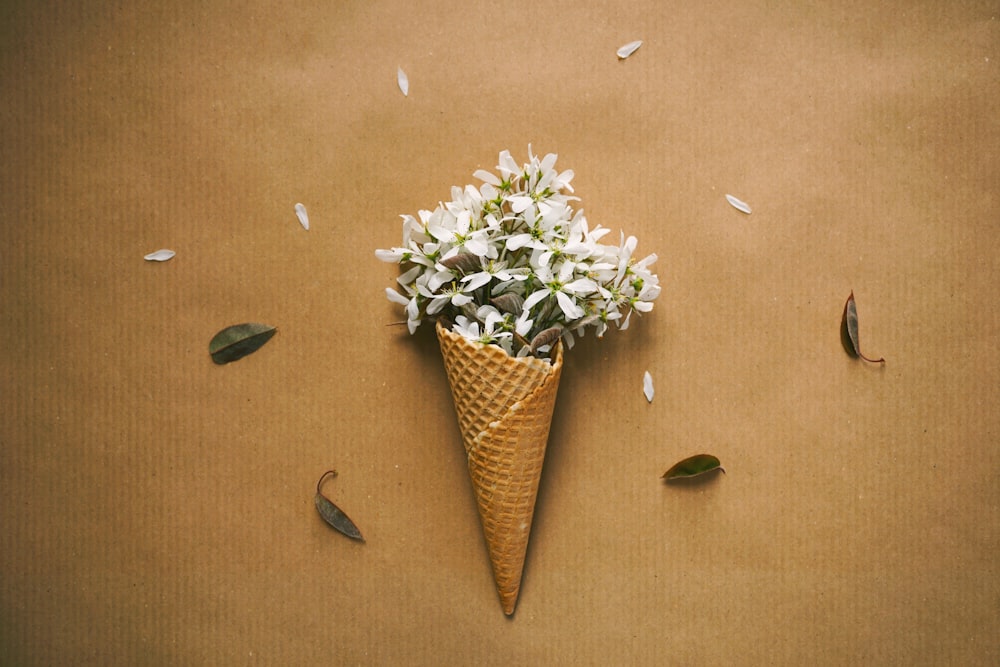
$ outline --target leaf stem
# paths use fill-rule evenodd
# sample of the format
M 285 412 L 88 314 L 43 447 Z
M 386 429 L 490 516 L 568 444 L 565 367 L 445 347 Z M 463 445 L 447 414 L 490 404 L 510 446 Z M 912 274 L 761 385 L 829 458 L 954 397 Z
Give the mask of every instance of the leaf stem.
M 335 477 L 339 474 L 335 469 L 331 469 L 324 473 L 319 480 L 317 484 L 317 494 L 321 495 L 321 488 L 324 481 L 329 475 Z

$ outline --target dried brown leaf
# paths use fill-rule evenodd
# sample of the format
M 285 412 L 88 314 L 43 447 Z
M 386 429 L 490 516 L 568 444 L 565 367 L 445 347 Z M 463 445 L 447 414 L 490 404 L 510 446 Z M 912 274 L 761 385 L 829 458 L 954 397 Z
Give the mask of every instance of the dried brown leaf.
M 562 327 L 558 326 L 554 326 L 543 330 L 536 335 L 530 342 L 530 347 L 532 354 L 536 354 L 541 347 L 552 344 L 559 339 L 563 331 Z
M 876 363 L 885 364 L 885 358 L 873 359 L 866 356 L 860 351 L 859 343 L 858 324 L 858 318 L 855 299 L 852 291 L 845 304 L 842 320 L 841 333 L 843 343 L 849 354 L 871 363 Z
M 364 542 L 362 535 L 357 527 L 347 515 L 321 492 L 321 488 L 324 481 L 328 476 L 337 476 L 337 470 L 329 470 L 322 476 L 317 484 L 317 490 L 314 501 L 321 518 L 333 528 L 350 538 Z
M 481 271 L 482 267 L 479 257 L 472 253 L 467 252 L 463 252 L 443 260 L 440 263 L 450 270 L 454 270 L 460 272 L 463 276 Z
M 490 299 L 490 303 L 501 312 L 511 314 L 516 316 L 520 316 L 522 311 L 524 300 L 520 295 L 508 292 Z

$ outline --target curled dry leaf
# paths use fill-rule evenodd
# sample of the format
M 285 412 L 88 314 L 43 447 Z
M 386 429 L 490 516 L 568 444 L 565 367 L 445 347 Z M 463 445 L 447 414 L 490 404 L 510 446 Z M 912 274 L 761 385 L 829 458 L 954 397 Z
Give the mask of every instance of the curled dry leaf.
M 852 291 L 846 302 L 842 319 L 841 331 L 842 341 L 846 349 L 851 355 L 862 359 L 871 363 L 876 363 L 885 364 L 885 358 L 873 359 L 865 356 L 860 350 L 859 346 L 858 323 L 858 316 L 854 296 Z
M 642 40 L 635 40 L 620 47 L 616 52 L 619 59 L 625 59 L 634 53 L 642 44 Z
M 337 476 L 337 470 L 330 470 L 323 474 L 317 484 L 317 490 L 314 500 L 317 510 L 326 523 L 349 538 L 365 542 L 358 528 L 346 514 L 330 500 L 322 494 L 321 489 L 324 480 L 329 476 Z
M 652 377 L 648 370 L 644 372 L 643 381 L 643 392 L 647 402 L 651 403 L 654 396 L 654 390 Z
M 216 334 L 209 343 L 209 351 L 213 361 L 217 364 L 225 364 L 239 359 L 254 352 L 266 343 L 276 332 L 276 328 L 269 325 L 257 323 L 246 323 L 227 327 Z
M 305 206 L 301 203 L 296 203 L 294 208 L 297 216 L 304 229 L 308 231 L 309 229 L 309 220 L 307 211 Z
M 720 463 L 719 459 L 714 456 L 706 454 L 698 454 L 684 459 L 673 466 L 664 473 L 662 478 L 668 481 L 680 479 L 685 479 L 702 475 L 715 470 L 725 472 Z
M 397 82 L 400 89 L 404 96 L 408 96 L 409 85 L 408 78 L 406 74 L 401 67 L 398 67 L 397 72 Z
M 751 213 L 751 209 L 749 205 L 736 197 L 726 193 L 725 197 L 727 200 L 733 207 L 742 212 L 749 215 Z
M 164 262 L 174 257 L 176 253 L 172 250 L 168 249 L 161 249 L 143 256 L 145 260 L 150 261 Z
M 546 329 L 538 333 L 530 342 L 530 347 L 532 354 L 537 354 L 539 348 L 552 344 L 559 339 L 563 332 L 562 326 L 555 326 Z

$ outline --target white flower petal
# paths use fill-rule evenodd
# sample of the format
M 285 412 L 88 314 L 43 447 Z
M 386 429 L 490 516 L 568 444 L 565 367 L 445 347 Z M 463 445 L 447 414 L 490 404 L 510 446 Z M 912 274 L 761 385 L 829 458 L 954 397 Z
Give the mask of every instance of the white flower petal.
M 751 209 L 748 204 L 733 196 L 727 193 L 725 196 L 727 200 L 732 206 L 738 210 L 747 214 L 751 214 Z
M 654 395 L 654 390 L 652 377 L 648 370 L 644 373 L 643 380 L 643 392 L 647 402 L 651 403 Z
M 454 232 L 442 226 L 430 222 L 427 227 L 428 233 L 436 240 L 444 242 L 452 242 L 456 239 Z
M 483 272 L 478 273 L 462 277 L 460 281 L 465 283 L 464 290 L 471 292 L 489 283 L 492 277 L 489 273 Z
M 423 266 L 417 265 L 412 267 L 398 277 L 397 282 L 405 288 L 411 285 L 425 270 Z
M 633 311 L 629 309 L 624 319 L 619 322 L 618 326 L 619 330 L 623 331 L 629 329 L 630 318 Z
M 575 304 L 571 298 L 561 290 L 555 293 L 559 306 L 569 321 L 583 317 L 585 313 L 582 308 Z
M 172 250 L 168 249 L 161 249 L 143 256 L 145 260 L 150 261 L 164 262 L 174 257 L 176 253 Z
M 635 52 L 642 44 L 642 40 L 635 40 L 624 45 L 617 50 L 617 56 L 621 59 L 625 59 Z
M 400 294 L 396 291 L 390 288 L 385 288 L 385 293 L 388 299 L 393 302 L 401 305 L 405 306 L 409 305 L 410 300 Z
M 522 213 L 534 202 L 530 196 L 514 196 L 509 198 L 511 208 L 514 213 Z
M 580 278 L 564 285 L 565 291 L 575 294 L 586 294 L 596 292 L 598 288 L 597 284 L 591 280 L 586 278 Z
M 499 162 L 497 168 L 505 178 L 518 173 L 520 168 L 513 159 L 508 149 L 499 153 Z
M 428 275 L 427 288 L 432 292 L 436 292 L 443 285 L 449 282 L 454 278 L 450 271 L 437 271 L 434 273 Z
M 408 96 L 409 85 L 408 78 L 406 74 L 401 67 L 398 67 L 397 72 L 397 82 L 400 89 L 404 96 Z
M 447 299 L 433 299 L 428 305 L 426 310 L 427 315 L 433 315 L 440 311 L 443 308 L 447 301 Z
M 477 235 L 466 239 L 464 246 L 467 251 L 479 257 L 485 256 L 488 252 L 490 247 L 485 238 L 481 235 Z
M 376 258 L 384 262 L 399 263 L 402 257 L 402 249 L 395 248 L 393 249 L 376 249 L 375 254 Z
M 496 325 L 497 324 L 504 321 L 504 317 L 494 309 L 494 310 L 485 314 L 485 327 L 487 332 L 494 332 Z
M 480 169 L 473 173 L 473 177 L 477 178 L 493 186 L 498 187 L 502 184 L 500 180 L 494 173 Z
M 549 291 L 546 289 L 542 289 L 534 292 L 525 299 L 522 308 L 524 313 L 528 313 L 534 306 L 549 295 Z
M 533 240 L 529 234 L 518 234 L 507 239 L 505 244 L 507 250 L 513 251 L 521 248 L 530 243 Z
M 305 230 L 309 230 L 309 220 L 306 208 L 302 203 L 296 203 L 294 208 L 297 216 L 300 222 L 305 229 Z

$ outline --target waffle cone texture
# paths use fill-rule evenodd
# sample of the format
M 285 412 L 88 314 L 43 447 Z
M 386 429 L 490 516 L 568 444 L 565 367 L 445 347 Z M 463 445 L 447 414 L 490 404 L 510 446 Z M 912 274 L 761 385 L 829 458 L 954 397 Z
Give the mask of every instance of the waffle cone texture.
M 532 357 L 514 359 L 497 346 L 474 343 L 438 324 L 436 330 L 467 455 L 469 472 L 493 569 L 496 586 L 504 613 L 511 616 L 516 605 L 546 447 L 562 366 L 562 344 L 557 342 L 552 354 L 552 362 Z

